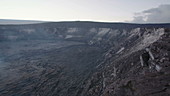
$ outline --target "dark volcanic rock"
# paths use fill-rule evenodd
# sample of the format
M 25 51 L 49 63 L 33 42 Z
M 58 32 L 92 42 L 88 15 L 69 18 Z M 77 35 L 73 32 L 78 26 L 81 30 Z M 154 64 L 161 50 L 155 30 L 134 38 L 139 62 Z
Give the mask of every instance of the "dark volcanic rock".
M 0 28 L 0 96 L 169 96 L 170 94 L 170 29 L 170 24 L 127 24 L 119 23 L 115 24 L 109 23 L 81 22 L 61 22 L 59 23 L 48 23 L 24 25 L 1 25 Z M 142 55 L 146 53 L 148 55 Z

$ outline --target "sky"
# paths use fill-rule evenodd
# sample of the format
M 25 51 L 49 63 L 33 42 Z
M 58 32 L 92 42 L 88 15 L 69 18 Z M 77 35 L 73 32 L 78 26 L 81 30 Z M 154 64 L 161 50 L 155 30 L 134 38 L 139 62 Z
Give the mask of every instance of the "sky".
M 145 23 L 170 23 L 170 11 L 169 13 L 170 7 L 170 0 L 0 0 L 0 19 L 10 19 L 29 20 L 33 20 L 54 21 L 90 21 L 109 22 L 124 22 Z M 161 15 L 162 16 L 158 16 L 156 15 Z

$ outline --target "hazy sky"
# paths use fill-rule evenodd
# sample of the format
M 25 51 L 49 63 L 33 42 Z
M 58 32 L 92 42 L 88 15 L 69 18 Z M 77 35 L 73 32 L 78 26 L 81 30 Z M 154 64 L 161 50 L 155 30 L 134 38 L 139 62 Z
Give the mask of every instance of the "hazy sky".
M 149 18 L 149 15 L 146 15 L 146 11 L 151 9 L 158 8 L 158 9 L 165 5 L 170 6 L 170 0 L 0 0 L 0 19 L 14 19 L 35 20 L 56 21 L 73 21 L 77 20 L 84 21 L 84 20 L 89 21 L 94 21 L 115 22 L 122 22 L 126 21 L 131 22 L 142 22 L 146 21 L 145 19 Z M 169 15 L 170 11 L 170 7 L 166 7 L 166 8 L 169 12 L 164 12 L 167 18 Z M 149 14 L 156 14 L 151 12 L 150 12 Z M 164 10 L 164 8 L 161 9 Z

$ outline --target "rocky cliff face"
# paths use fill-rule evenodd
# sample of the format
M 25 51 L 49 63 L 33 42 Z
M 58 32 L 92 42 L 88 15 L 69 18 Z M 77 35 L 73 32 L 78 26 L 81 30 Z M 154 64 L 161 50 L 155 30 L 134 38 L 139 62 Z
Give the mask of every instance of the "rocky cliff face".
M 62 22 L 58 23 L 50 23 L 26 25 L 12 25 L 0 26 L 0 78 L 0 95 L 5 96 L 169 96 L 170 84 L 169 85 L 170 77 L 169 71 L 170 53 L 170 29 L 170 24 L 147 24 L 143 25 L 137 24 L 123 24 L 119 23 L 115 24 L 109 23 L 81 22 Z

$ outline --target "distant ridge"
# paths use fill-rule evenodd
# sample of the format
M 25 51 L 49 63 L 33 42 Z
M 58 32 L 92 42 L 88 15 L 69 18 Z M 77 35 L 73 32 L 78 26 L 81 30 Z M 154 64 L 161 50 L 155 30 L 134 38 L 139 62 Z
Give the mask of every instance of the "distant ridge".
M 22 20 L 8 19 L 0 19 L 0 24 L 3 25 L 8 25 L 15 24 L 13 25 L 18 24 L 29 24 L 42 23 L 46 21 L 31 20 Z
M 37 26 L 45 28 L 46 27 L 57 27 L 55 26 L 62 27 L 84 27 L 88 28 L 91 27 L 100 28 L 98 27 L 107 28 L 117 28 L 115 29 L 130 28 L 128 29 L 140 27 L 141 28 L 156 28 L 161 27 L 168 28 L 170 27 L 170 23 L 148 23 L 144 24 L 136 23 L 118 22 L 105 22 L 89 21 L 57 21 L 59 22 L 55 21 L 46 21 L 30 20 L 20 20 L 4 19 L 0 19 L 0 26 L 4 26 L 8 25 L 8 27 L 13 26 L 13 27 L 16 26 L 33 27 L 39 27 Z

